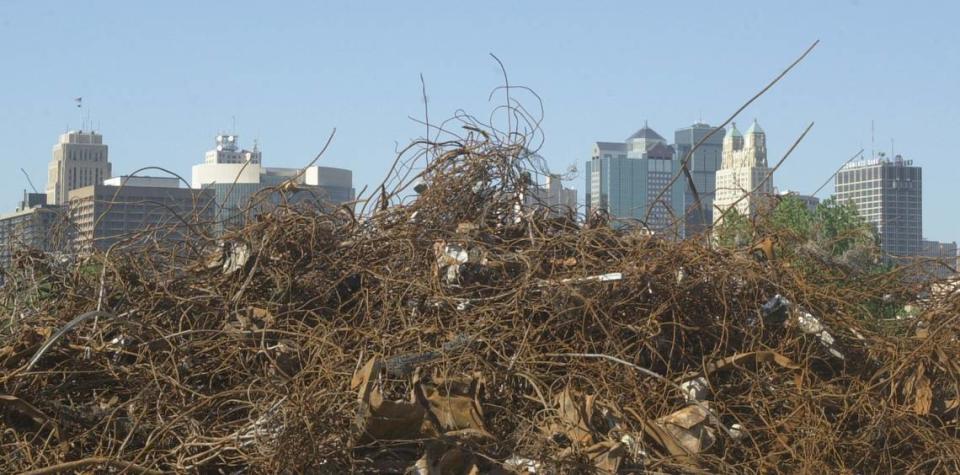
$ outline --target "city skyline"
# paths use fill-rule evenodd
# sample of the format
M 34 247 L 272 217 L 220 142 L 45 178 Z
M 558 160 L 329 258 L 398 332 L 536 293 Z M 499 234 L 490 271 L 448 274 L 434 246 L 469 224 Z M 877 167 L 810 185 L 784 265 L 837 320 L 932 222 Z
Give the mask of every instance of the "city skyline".
M 808 59 L 736 119 L 742 125 L 759 116 L 767 129 L 778 131 L 769 140 L 770 162 L 777 160 L 810 120 L 817 125 L 777 173 L 777 187 L 810 194 L 860 148 L 904 156 L 927 170 L 924 188 L 924 238 L 946 241 L 960 240 L 960 224 L 951 218 L 958 172 L 947 152 L 960 94 L 951 85 L 960 67 L 958 34 L 947 18 L 960 7 L 944 2 L 940 13 L 901 18 L 894 2 L 778 6 L 771 10 L 758 3 L 732 10 L 722 5 L 703 4 L 684 8 L 654 4 L 589 7 L 568 3 L 556 4 L 561 13 L 531 5 L 510 5 L 510 9 L 382 5 L 378 8 L 300 3 L 263 11 L 251 2 L 239 2 L 228 9 L 182 3 L 178 8 L 132 7 L 116 1 L 84 5 L 14 1 L 0 5 L 0 44 L 10 67 L 0 104 L 7 113 L 0 118 L 0 138 L 7 146 L 0 198 L 10 210 L 29 186 L 18 169 L 23 166 L 39 188 L 46 172 L 52 136 L 81 124 L 75 97 L 83 97 L 83 109 L 109 138 L 115 176 L 160 163 L 182 174 L 201 159 L 212 135 L 231 128 L 249 140 L 258 139 L 275 164 L 306 166 L 334 126 L 339 130 L 321 165 L 354 169 L 356 190 L 382 181 L 397 148 L 423 134 L 424 127 L 407 117 L 423 118 L 420 76 L 423 72 L 432 122 L 447 118 L 458 108 L 483 116 L 502 98 L 487 102 L 487 93 L 502 82 L 502 73 L 487 53 L 495 53 L 505 64 L 511 83 L 529 86 L 543 98 L 545 143 L 540 151 L 555 172 L 577 163 L 581 175 L 567 184 L 584 196 L 582 161 L 594 139 L 625 136 L 648 120 L 665 134 L 697 121 L 718 124 L 817 38 L 823 41 Z M 642 15 L 673 20 L 646 24 L 641 36 L 630 26 Z M 455 21 L 468 13 L 487 26 L 465 31 Z M 422 8 L 440 12 L 428 26 L 417 18 Z M 269 46 L 256 39 L 263 34 L 275 38 Z M 381 80 L 383 70 L 391 70 L 392 81 Z M 827 186 L 818 196 L 827 197 L 833 191 Z M 713 41 L 723 29 L 723 45 Z M 871 146 L 871 120 L 877 125 Z

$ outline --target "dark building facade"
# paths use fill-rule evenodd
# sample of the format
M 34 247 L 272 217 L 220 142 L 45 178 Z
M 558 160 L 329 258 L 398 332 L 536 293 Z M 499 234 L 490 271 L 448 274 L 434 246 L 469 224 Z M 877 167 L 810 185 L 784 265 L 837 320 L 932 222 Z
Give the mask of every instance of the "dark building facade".
M 680 180 L 670 183 L 673 176 L 679 169 L 679 160 L 672 147 L 668 146 L 663 137 L 646 125 L 622 142 L 595 142 L 590 160 L 586 162 L 585 171 L 586 207 L 588 216 L 597 210 L 604 210 L 615 220 L 618 226 L 642 225 L 655 232 L 678 236 L 683 236 L 683 220 L 676 221 L 683 211 L 683 184 Z
M 720 129 L 697 148 L 688 162 L 688 168 L 700 199 L 699 211 L 692 191 L 685 177 L 680 177 L 683 182 L 685 201 L 685 236 L 692 236 L 702 232 L 713 223 L 713 205 L 716 189 L 716 171 L 720 168 L 722 160 L 723 139 L 725 135 L 725 129 Z M 674 145 L 678 159 L 682 161 L 698 142 L 708 135 L 715 128 L 699 121 L 688 127 L 675 130 Z

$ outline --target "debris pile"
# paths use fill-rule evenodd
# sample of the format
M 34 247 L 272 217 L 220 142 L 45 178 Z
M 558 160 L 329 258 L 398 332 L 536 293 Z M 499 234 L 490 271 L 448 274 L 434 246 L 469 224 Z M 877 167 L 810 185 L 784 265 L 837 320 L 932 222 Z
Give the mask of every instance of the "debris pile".
M 957 412 L 960 407 L 960 299 L 955 295 L 925 300 L 919 317 L 908 321 L 881 318 L 887 308 L 908 294 L 892 276 L 851 274 L 827 283 L 808 279 L 813 265 L 800 269 L 768 256 L 719 248 L 695 239 L 678 242 L 609 225 L 597 214 L 580 226 L 573 215 L 530 207 L 523 201 L 534 165 L 523 143 L 470 124 L 461 139 L 417 144 L 397 167 L 409 172 L 381 186 L 371 212 L 280 207 L 220 241 L 209 239 L 201 248 L 117 250 L 64 267 L 39 252 L 21 256 L 2 290 L 4 317 L 0 347 L 0 472 L 93 471 L 243 473 L 252 472 L 472 474 L 477 473 L 943 473 L 960 471 Z

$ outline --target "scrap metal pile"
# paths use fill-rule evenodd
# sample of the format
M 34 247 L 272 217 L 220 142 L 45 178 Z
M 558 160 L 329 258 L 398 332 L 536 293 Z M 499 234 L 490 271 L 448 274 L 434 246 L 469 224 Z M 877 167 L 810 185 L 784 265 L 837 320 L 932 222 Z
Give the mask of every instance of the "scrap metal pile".
M 470 126 L 463 137 L 447 142 L 418 143 L 405 152 L 393 178 L 377 191 L 369 212 L 279 208 L 220 241 L 208 239 L 193 247 L 110 251 L 69 265 L 39 253 L 21 255 L 2 292 L 5 325 L 0 344 L 0 473 L 57 471 L 255 473 L 887 473 L 960 471 L 957 411 L 960 404 L 960 297 L 929 298 L 913 320 L 882 321 L 883 310 L 911 297 L 893 275 L 863 275 L 822 264 L 823 279 L 771 256 L 721 249 L 696 239 L 677 242 L 639 231 L 617 230 L 597 214 L 580 225 L 572 216 L 527 206 L 518 198 L 529 190 L 532 164 L 523 142 Z

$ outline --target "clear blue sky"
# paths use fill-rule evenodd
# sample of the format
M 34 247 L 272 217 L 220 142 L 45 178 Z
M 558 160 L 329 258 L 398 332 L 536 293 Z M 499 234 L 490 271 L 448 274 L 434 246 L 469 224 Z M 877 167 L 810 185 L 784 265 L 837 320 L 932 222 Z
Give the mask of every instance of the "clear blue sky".
M 494 53 L 506 63 L 512 82 L 532 87 L 543 97 L 545 110 L 543 154 L 557 171 L 586 160 L 593 140 L 622 140 L 646 121 L 666 137 L 699 117 L 716 124 L 752 95 L 816 38 L 823 42 L 801 66 L 739 117 L 743 124 L 757 117 L 767 132 L 771 160 L 778 158 L 811 120 L 817 125 L 775 177 L 776 186 L 809 193 L 860 147 L 870 150 L 870 122 L 875 119 L 877 148 L 888 152 L 893 137 L 896 151 L 924 166 L 924 235 L 932 239 L 960 240 L 957 126 L 960 122 L 960 1 L 905 3 L 901 1 L 747 2 L 442 2 L 64 1 L 0 0 L 0 210 L 11 210 L 27 185 L 18 168 L 25 167 L 39 189 L 45 187 L 46 168 L 57 134 L 80 123 L 72 99 L 80 95 L 109 145 L 115 175 L 158 163 L 189 177 L 190 166 L 200 161 L 218 131 L 231 129 L 234 115 L 243 144 L 259 138 L 268 166 L 296 166 L 308 163 L 332 128 L 339 130 L 323 164 L 353 168 L 357 188 L 380 182 L 398 147 L 424 132 L 409 116 L 423 116 L 419 74 L 426 78 L 432 120 L 451 115 L 458 107 L 482 116 L 489 113 L 488 92 L 500 83 L 500 72 L 487 53 Z M 582 194 L 582 178 L 574 184 Z

